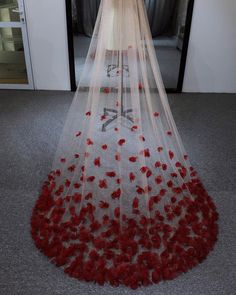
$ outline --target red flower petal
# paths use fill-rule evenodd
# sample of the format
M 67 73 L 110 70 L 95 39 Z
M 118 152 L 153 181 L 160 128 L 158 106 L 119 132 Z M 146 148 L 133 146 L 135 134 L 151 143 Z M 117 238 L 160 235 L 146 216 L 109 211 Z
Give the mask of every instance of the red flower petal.
M 131 172 L 129 175 L 130 182 L 134 181 L 136 177 L 135 178 L 135 174 Z
M 161 114 L 157 112 L 154 112 L 154 116 L 157 117 Z
M 120 209 L 118 206 L 116 209 L 115 207 L 114 214 L 117 219 L 118 218 L 120 217 Z
M 87 140 L 87 145 L 93 145 L 93 141 L 89 138 Z
M 167 131 L 167 135 L 171 136 L 172 134 L 172 132 L 171 131 Z
M 139 126 L 135 125 L 131 127 L 131 131 L 135 131 L 139 128 L 137 127 Z
M 157 176 L 155 179 L 156 183 L 158 184 L 162 183 L 162 177 L 161 176 Z
M 99 187 L 102 188 L 106 188 L 104 189 L 108 188 L 107 182 L 106 179 L 102 179 L 104 180 L 99 180 Z
M 116 181 L 117 184 L 120 184 L 121 183 L 121 179 L 119 177 Z
M 82 185 L 78 183 L 74 183 L 74 188 L 79 189 L 81 186 Z
M 142 187 L 138 186 L 136 186 L 137 188 L 136 192 L 139 194 L 143 194 L 144 193 L 144 189 Z
M 139 200 L 136 196 L 133 201 L 133 208 L 136 209 L 138 208 L 139 204 Z
M 75 171 L 76 166 L 75 165 L 71 165 L 73 166 L 68 167 L 68 170 L 71 172 Z
M 102 144 L 102 149 L 105 150 L 109 147 L 105 144 L 103 146 Z
M 145 166 L 143 168 L 142 166 L 140 170 L 144 175 L 149 169 L 149 168 Z
M 120 154 L 116 154 L 115 156 L 115 160 L 118 161 L 122 160 L 121 159 L 121 158 Z
M 109 208 L 109 203 L 102 201 L 100 201 L 99 206 L 101 209 L 105 209 Z
M 118 143 L 121 147 L 126 141 L 125 139 L 120 139 L 118 142 Z
M 96 158 L 94 161 L 94 165 L 100 167 L 101 165 L 101 161 L 100 157 Z
M 141 154 L 145 157 L 150 157 L 150 152 L 148 148 L 146 149 L 142 151 L 141 150 Z
M 88 193 L 85 197 L 86 200 L 92 199 L 93 195 L 92 193 Z
M 105 120 L 107 117 L 106 115 L 102 115 L 101 117 L 101 121 Z
M 75 154 L 74 156 L 77 160 L 80 156 L 79 154 Z
M 174 153 L 171 151 L 169 151 L 169 156 L 171 160 L 174 158 Z
M 108 177 L 112 177 L 111 178 L 116 176 L 116 173 L 113 171 L 109 172 L 106 172 L 106 174 Z
M 111 195 L 112 198 L 115 199 L 119 199 L 121 195 L 121 189 L 119 188 L 118 190 L 114 191 Z
M 167 164 L 162 164 L 162 168 L 164 171 L 167 170 Z
M 161 162 L 159 161 L 158 160 L 155 164 L 156 169 L 157 168 L 161 167 Z
M 63 157 L 60 161 L 62 162 L 60 163 L 65 163 L 66 161 L 65 157 L 64 159 Z
M 76 135 L 76 137 L 78 137 L 82 134 L 80 130 Z
M 91 116 L 91 111 L 87 111 L 89 112 L 86 112 L 86 116 Z
M 133 157 L 135 156 L 129 158 L 130 163 L 131 162 L 135 163 L 137 161 L 137 157 Z
M 68 179 L 66 179 L 65 184 L 66 187 L 69 187 L 71 183 Z
M 88 182 L 93 182 L 95 180 L 95 176 L 89 176 L 87 179 Z
M 141 136 L 140 134 L 139 139 L 144 142 L 145 140 L 145 138 L 142 134 Z
M 169 180 L 167 183 L 168 188 L 169 187 L 173 187 L 173 183 L 172 180 Z
M 157 150 L 158 152 L 162 152 L 163 151 L 163 147 L 158 147 Z

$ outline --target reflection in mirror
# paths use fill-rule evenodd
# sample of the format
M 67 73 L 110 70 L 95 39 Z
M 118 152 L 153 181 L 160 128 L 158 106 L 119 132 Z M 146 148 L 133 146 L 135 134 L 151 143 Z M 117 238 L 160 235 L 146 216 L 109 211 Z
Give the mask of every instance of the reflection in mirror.
M 20 21 L 20 18 L 18 8 L 18 4 L 17 0 L 0 0 L 0 22 L 15 22 Z
M 185 28 L 186 19 L 188 4 L 189 0 L 144 0 L 146 7 L 152 35 L 157 56 L 165 86 L 168 89 L 176 89 L 179 78 L 179 72 L 182 52 Z M 75 64 L 76 82 L 78 84 L 90 43 L 99 7 L 101 0 L 72 0 L 73 36 L 74 34 L 74 48 Z
M 27 84 L 28 82 L 26 65 L 23 44 L 22 33 L 20 28 L 4 27 L 0 29 L 0 84 Z

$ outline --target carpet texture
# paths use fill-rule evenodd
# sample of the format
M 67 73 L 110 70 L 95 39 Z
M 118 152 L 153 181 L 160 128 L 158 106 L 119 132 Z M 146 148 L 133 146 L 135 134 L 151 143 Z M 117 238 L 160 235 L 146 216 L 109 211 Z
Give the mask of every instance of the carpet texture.
M 72 93 L 66 92 L 0 91 L 0 226 L 0 294 L 7 295 L 52 295 L 57 294 L 64 295 L 91 294 L 102 295 L 107 294 L 121 295 L 126 294 L 149 295 L 235 295 L 236 283 L 236 220 L 235 216 L 236 208 L 235 196 L 236 188 L 235 184 L 236 176 L 236 95 L 210 94 L 192 94 L 170 95 L 170 104 L 178 127 L 186 148 L 192 161 L 208 191 L 214 200 L 220 215 L 219 226 L 220 230 L 219 239 L 214 250 L 203 263 L 175 280 L 132 291 L 123 287 L 113 288 L 107 285 L 102 287 L 89 283 L 81 282 L 70 278 L 49 262 L 47 258 L 36 249 L 30 235 L 30 218 L 32 209 L 38 197 L 40 188 L 50 168 L 67 112 L 73 97 Z

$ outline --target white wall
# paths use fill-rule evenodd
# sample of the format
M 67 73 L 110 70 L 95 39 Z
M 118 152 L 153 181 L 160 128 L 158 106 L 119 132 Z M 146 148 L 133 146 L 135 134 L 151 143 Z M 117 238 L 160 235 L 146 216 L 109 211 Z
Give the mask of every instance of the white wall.
M 25 0 L 26 17 L 27 21 L 30 48 L 35 86 L 36 89 L 55 90 L 69 90 L 70 88 L 69 68 L 68 57 L 68 49 L 66 25 L 66 17 L 65 0 Z
M 195 0 L 195 3 L 190 41 L 183 90 L 185 92 L 236 92 L 236 0 Z

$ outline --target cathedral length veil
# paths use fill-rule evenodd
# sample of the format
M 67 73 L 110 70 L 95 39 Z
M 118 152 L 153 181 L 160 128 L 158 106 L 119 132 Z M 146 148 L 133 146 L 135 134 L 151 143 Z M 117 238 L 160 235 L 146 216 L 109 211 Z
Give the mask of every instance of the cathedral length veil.
M 206 192 L 190 162 L 183 146 L 171 113 L 156 57 L 143 0 L 102 0 L 93 36 L 81 79 L 64 128 L 53 165 L 52 171 L 45 182 L 32 214 L 31 225 L 31 233 L 37 247 L 56 265 L 63 268 L 69 276 L 82 280 L 96 282 L 101 285 L 107 282 L 114 286 L 122 284 L 134 289 L 164 280 L 172 279 L 203 261 L 212 249 L 216 241 L 218 232 L 216 207 Z

